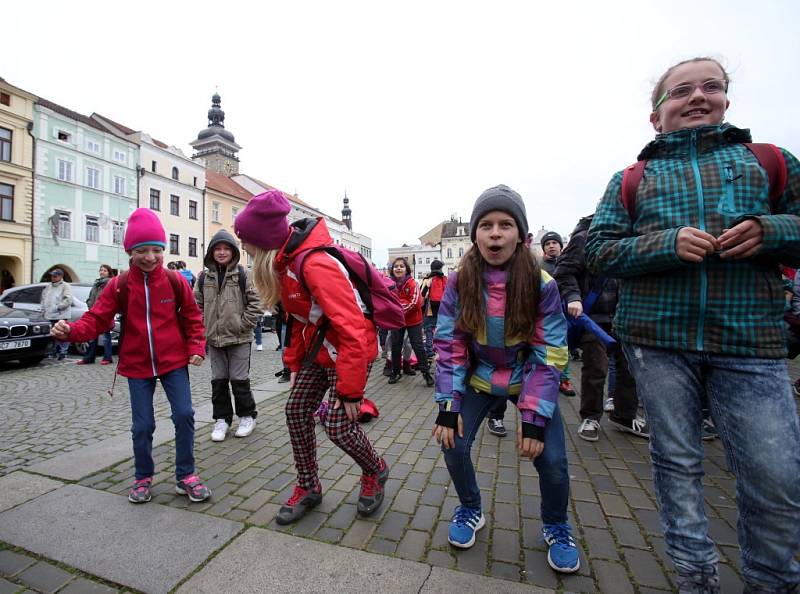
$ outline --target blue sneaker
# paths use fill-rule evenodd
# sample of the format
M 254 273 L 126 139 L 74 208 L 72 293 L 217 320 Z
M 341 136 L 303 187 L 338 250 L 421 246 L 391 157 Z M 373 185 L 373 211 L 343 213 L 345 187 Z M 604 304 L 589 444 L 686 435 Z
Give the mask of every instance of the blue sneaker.
M 448 541 L 453 546 L 466 549 L 472 547 L 476 541 L 475 533 L 485 525 L 485 519 L 480 508 L 476 508 L 463 506 L 458 506 L 453 516 L 449 530 Z
M 580 566 L 579 553 L 570 532 L 569 524 L 565 523 L 561 524 L 544 524 L 542 530 L 543 539 L 548 546 L 548 564 L 556 571 L 564 573 L 572 573 L 577 572 Z

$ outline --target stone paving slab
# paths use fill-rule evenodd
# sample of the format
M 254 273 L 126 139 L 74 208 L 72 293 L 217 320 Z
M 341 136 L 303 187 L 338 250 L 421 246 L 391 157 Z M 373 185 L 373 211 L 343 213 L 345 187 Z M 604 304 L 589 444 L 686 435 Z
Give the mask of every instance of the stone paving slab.
M 125 497 L 104 493 L 76 485 L 68 485 L 0 514 L 0 540 L 107 580 L 149 593 L 167 593 L 211 555 L 239 533 L 242 528 L 242 523 L 174 509 L 152 503 L 145 506 L 132 506 Z
M 236 592 L 274 592 L 313 593 L 327 591 L 345 594 L 380 591 L 389 594 L 413 594 L 451 591 L 474 592 L 542 593 L 547 591 L 495 579 L 471 576 L 465 578 L 457 572 L 433 568 L 426 564 L 399 559 L 296 537 L 258 528 L 250 528 L 177 590 L 178 594 L 213 594 L 229 590 L 234 576 Z
M 61 487 L 63 483 L 39 476 L 34 475 L 20 471 L 17 471 L 10 474 L 0 477 L 0 513 L 35 498 L 43 494 Z

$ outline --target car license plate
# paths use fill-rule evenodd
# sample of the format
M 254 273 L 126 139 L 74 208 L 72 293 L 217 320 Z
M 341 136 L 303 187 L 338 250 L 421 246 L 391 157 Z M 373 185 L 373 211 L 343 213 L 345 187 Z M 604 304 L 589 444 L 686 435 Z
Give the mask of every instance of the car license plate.
M 31 346 L 31 340 L 27 339 L 28 340 L 23 340 L 4 342 L 0 342 L 0 350 L 7 350 L 25 348 Z

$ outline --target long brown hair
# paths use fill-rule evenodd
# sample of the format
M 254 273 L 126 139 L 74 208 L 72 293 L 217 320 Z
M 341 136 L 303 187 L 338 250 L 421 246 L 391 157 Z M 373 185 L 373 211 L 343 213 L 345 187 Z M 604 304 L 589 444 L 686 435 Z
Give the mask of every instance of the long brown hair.
M 521 337 L 528 339 L 535 334 L 540 294 L 541 273 L 539 265 L 529 248 L 523 242 L 518 243 L 506 268 L 505 338 Z M 486 320 L 486 300 L 484 296 L 485 285 L 483 275 L 487 265 L 475 243 L 462 259 L 458 269 L 457 286 L 460 305 L 460 311 L 456 324 L 459 330 L 473 334 L 484 332 Z

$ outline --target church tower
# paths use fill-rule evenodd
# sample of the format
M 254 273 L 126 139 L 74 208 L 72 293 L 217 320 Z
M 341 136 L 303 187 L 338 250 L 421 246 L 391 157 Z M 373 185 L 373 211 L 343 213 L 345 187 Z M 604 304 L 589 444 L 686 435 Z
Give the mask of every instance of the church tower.
M 342 220 L 348 229 L 348 230 L 352 231 L 352 225 L 351 214 L 352 212 L 349 206 L 349 200 L 345 191 L 345 195 L 343 200 L 344 206 L 342 210 Z
M 206 168 L 213 171 L 230 177 L 239 173 L 239 160 L 237 153 L 242 147 L 235 142 L 233 134 L 225 129 L 224 125 L 225 113 L 221 108 L 221 97 L 215 92 L 212 98 L 212 105 L 208 112 L 208 127 L 200 132 L 195 140 L 189 144 L 196 150 L 191 159 L 204 163 Z

